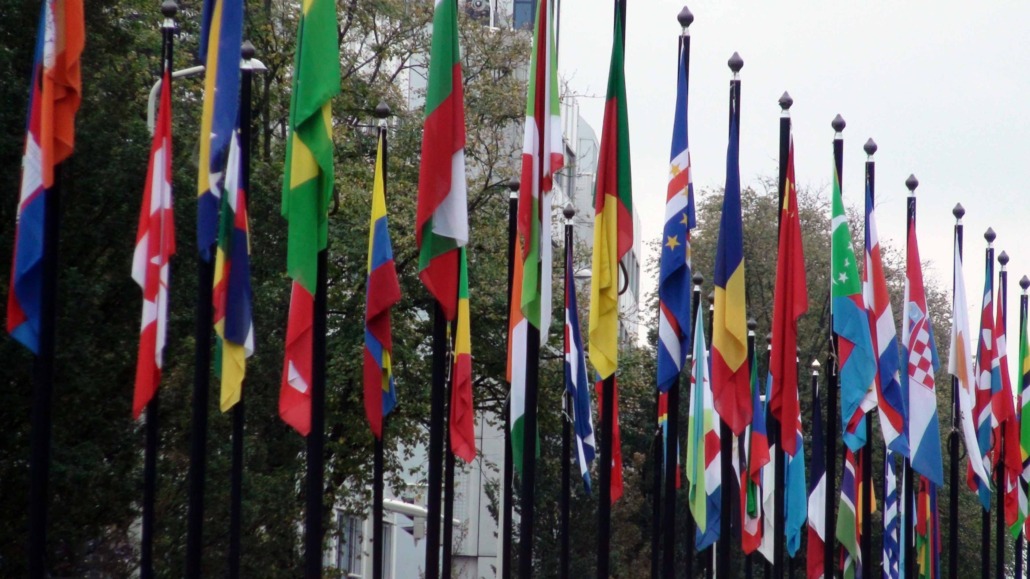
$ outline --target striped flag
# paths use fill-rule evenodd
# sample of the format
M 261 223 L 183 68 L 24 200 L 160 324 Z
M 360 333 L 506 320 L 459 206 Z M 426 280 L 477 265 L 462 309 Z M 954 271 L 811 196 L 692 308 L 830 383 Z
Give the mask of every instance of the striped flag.
M 244 0 L 204 0 L 200 44 L 200 58 L 205 64 L 205 87 L 202 111 L 199 150 L 197 241 L 202 259 L 210 261 L 213 247 L 218 240 L 219 226 L 219 209 L 223 204 L 221 200 L 231 141 L 235 130 L 239 104 L 240 68 Z
M 618 385 L 616 379 L 613 385 L 613 395 L 612 406 L 613 418 L 612 445 L 612 458 L 610 484 L 610 498 L 612 505 L 622 497 L 624 490 L 624 482 L 622 464 L 621 439 L 618 406 Z M 598 376 L 595 382 L 595 387 L 599 408 L 603 406 L 603 380 Z
M 331 98 L 340 91 L 339 52 L 334 3 L 327 0 L 309 0 L 302 5 L 295 59 L 290 108 L 290 133 L 287 143 L 282 212 L 288 223 L 287 269 L 292 283 L 286 338 L 284 366 L 280 391 L 279 412 L 282 419 L 305 437 L 310 432 L 314 307 L 318 270 L 318 253 L 327 247 L 328 209 L 333 187 L 333 158 Z
M 551 315 L 551 251 L 551 212 L 553 177 L 562 167 L 564 161 L 556 64 L 557 58 L 554 48 L 552 25 L 551 2 L 538 2 L 529 77 L 518 209 L 518 233 L 521 245 L 519 256 L 524 262 L 522 282 L 521 309 L 528 322 L 540 330 L 542 346 L 546 341 Z
M 877 372 L 874 379 L 878 416 L 886 447 L 890 450 L 903 456 L 909 456 L 909 445 L 904 431 L 907 415 L 899 372 L 900 357 L 895 322 L 883 269 L 871 184 L 867 179 L 865 195 L 865 266 L 863 270 L 863 299 L 868 319 L 872 344 L 877 357 Z
M 940 575 L 940 563 L 939 559 L 941 550 L 939 517 L 937 503 L 937 486 L 925 476 L 918 476 L 919 489 L 916 498 L 915 542 L 917 573 L 917 577 L 921 579 L 937 579 Z
M 590 399 L 590 393 L 580 329 L 573 270 L 573 248 L 570 244 L 566 247 L 565 266 L 565 316 L 564 339 L 565 351 L 564 366 L 565 386 L 572 400 L 571 413 L 576 440 L 577 460 L 586 490 L 589 494 L 591 488 L 590 469 L 595 456 L 595 442 Z
M 133 416 L 136 420 L 156 393 L 161 379 L 168 318 L 169 284 L 169 259 L 175 252 L 175 240 L 172 195 L 172 153 L 170 73 L 166 68 L 163 76 L 158 117 L 153 139 L 133 260 L 132 277 L 143 291 L 143 302 L 140 343 L 138 354 L 133 404 Z
M 1020 448 L 1023 467 L 1022 476 L 1023 482 L 1020 486 L 1020 515 L 1024 520 L 1024 534 L 1030 536 L 1030 515 L 1027 503 L 1026 483 L 1030 481 L 1030 340 L 1028 340 L 1028 325 L 1027 312 L 1022 311 L 1020 325 L 1019 358 L 1017 364 L 1017 371 L 1019 382 L 1020 418 Z
M 884 502 L 882 548 L 883 579 L 898 579 L 900 575 L 901 544 L 900 535 L 901 527 L 899 513 L 899 496 L 895 466 L 895 453 L 888 449 L 885 456 L 884 487 Z
M 752 406 L 747 356 L 747 327 L 745 269 L 739 169 L 739 102 L 735 84 L 731 83 L 731 104 L 725 192 L 722 209 L 714 271 L 715 296 L 712 344 L 712 386 L 714 391 L 715 409 L 734 434 L 740 435 L 752 418 Z
M 510 385 L 509 417 L 511 433 L 511 448 L 515 470 L 521 475 L 523 463 L 525 398 L 527 343 L 528 322 L 523 314 L 521 306 L 522 284 L 524 265 L 517 248 L 513 266 L 512 285 L 509 315 L 508 348 L 506 378 Z
M 690 233 L 696 222 L 688 139 L 688 71 L 689 51 L 681 40 L 677 70 L 677 89 L 670 159 L 670 170 L 665 210 L 665 221 L 660 262 L 659 287 L 659 334 L 657 361 L 658 387 L 664 393 L 679 378 L 690 344 L 691 292 L 692 276 Z
M 460 270 L 457 319 L 455 325 L 451 395 L 448 421 L 451 452 L 468 463 L 472 462 L 476 455 L 475 438 L 475 421 L 473 401 L 472 380 L 469 291 L 466 250 L 463 246 L 460 250 L 459 262 Z
M 416 241 L 419 251 L 419 277 L 439 304 L 447 321 L 453 321 L 458 312 L 458 287 L 460 271 L 460 248 L 468 242 L 467 197 L 464 150 L 466 138 L 463 98 L 462 68 L 460 54 L 456 3 L 448 0 L 436 0 L 433 19 L 430 56 L 416 219 Z
M 873 386 L 877 371 L 876 358 L 861 292 L 861 281 L 859 277 L 850 231 L 844 209 L 839 178 L 835 171 L 832 205 L 832 215 L 831 304 L 833 333 L 838 337 L 840 378 L 841 414 L 844 441 L 850 449 L 856 451 L 866 443 L 865 421 L 866 413 L 876 406 L 876 394 Z
M 74 149 L 75 117 L 81 98 L 80 58 L 85 40 L 83 0 L 47 0 L 42 3 L 33 63 L 26 134 L 22 160 L 22 177 L 18 203 L 7 312 L 7 330 L 11 336 L 35 354 L 39 354 L 39 345 L 44 274 L 42 262 L 46 235 L 46 206 L 52 193 L 48 191 L 55 185 L 55 167 L 70 156 Z
M 961 423 L 964 443 L 967 449 L 978 449 L 977 431 L 974 425 L 974 393 L 975 385 L 972 359 L 971 338 L 967 309 L 962 261 L 958 239 L 956 238 L 954 247 L 953 280 L 954 285 L 952 315 L 951 341 L 948 359 L 948 371 L 958 382 Z M 989 478 L 980 452 L 967 452 L 969 468 L 985 488 L 989 489 Z
M 979 340 L 974 372 L 976 379 L 974 415 L 977 445 L 968 451 L 973 454 L 972 449 L 977 449 L 988 477 L 982 479 L 977 478 L 971 462 L 967 468 L 967 484 L 970 489 L 977 493 L 984 510 L 990 510 L 992 432 L 994 419 L 992 403 L 993 393 L 992 373 L 995 362 L 995 347 L 993 293 L 994 274 L 993 257 L 994 253 L 989 244 L 985 266 L 985 282 L 981 314 Z
M 765 409 L 761 400 L 757 369 L 757 353 L 751 357 L 751 379 L 753 419 L 746 432 L 746 438 L 748 442 L 747 465 L 747 475 L 743 485 L 745 490 L 742 494 L 742 546 L 744 554 L 749 554 L 757 550 L 763 539 L 763 518 L 762 469 L 770 463 L 770 452 L 765 417 Z
M 1014 539 L 1022 526 L 1020 518 L 1020 478 L 1022 470 L 1022 462 L 1019 444 L 1019 425 L 1015 410 L 1007 353 L 1006 327 L 1007 313 L 1007 289 L 999 283 L 996 308 L 994 360 L 992 364 L 992 409 L 995 422 L 994 435 L 994 467 L 1002 469 L 1003 479 L 1003 488 L 997 489 L 1003 496 L 1005 522 Z M 1006 269 L 1003 264 L 1002 273 Z
M 836 525 L 836 538 L 841 546 L 841 567 L 844 579 L 854 579 L 862 576 L 861 564 L 859 513 L 859 486 L 860 474 L 855 454 L 850 448 L 846 448 L 844 467 Z
M 770 414 L 780 422 L 780 440 L 787 455 L 794 457 L 798 448 L 795 424 L 800 422 L 800 408 L 798 398 L 797 343 L 797 321 L 807 311 L 808 303 L 805 264 L 794 171 L 794 147 L 791 139 L 788 157 L 784 196 L 780 210 L 780 224 L 774 297 L 770 368 L 773 385 L 773 391 L 770 400 Z
M 907 361 L 907 371 L 904 376 L 907 383 L 908 399 L 908 416 L 907 431 L 910 447 L 912 468 L 938 485 L 943 485 L 943 463 L 934 375 L 940 366 L 932 326 L 927 307 L 915 226 L 914 214 L 908 225 L 906 275 L 902 338 L 904 351 L 902 359 Z
M 718 416 L 715 410 L 708 370 L 709 363 L 703 330 L 704 326 L 703 311 L 699 309 L 696 318 L 693 342 L 694 351 L 691 373 L 691 397 L 689 409 L 688 443 L 687 452 L 688 503 L 697 525 L 695 548 L 700 551 L 715 543 L 719 534 L 721 484 L 719 431 L 717 427 Z
M 591 363 L 603 379 L 613 375 L 617 367 L 618 333 L 618 263 L 632 247 L 634 238 L 629 139 L 624 65 L 623 28 L 620 11 L 616 9 L 612 52 L 596 179 L 595 214 L 592 265 L 591 300 L 589 314 L 589 346 Z
M 380 129 L 372 193 L 367 266 L 363 374 L 365 412 L 373 435 L 378 439 L 382 438 L 383 419 L 393 410 L 397 401 L 395 384 L 392 369 L 393 352 L 391 326 L 391 309 L 402 298 L 395 266 L 389 230 L 385 194 L 385 154 L 386 136 L 385 131 Z
M 794 434 L 797 452 L 794 456 L 786 455 L 784 484 L 786 488 L 784 509 L 786 522 L 785 529 L 787 544 L 787 552 L 791 557 L 795 557 L 800 547 L 802 534 L 807 518 L 807 489 L 803 445 L 802 422 L 799 414 L 796 420 Z
M 221 383 L 220 409 L 225 412 L 240 401 L 247 360 L 254 353 L 254 332 L 252 316 L 253 297 L 250 282 L 250 242 L 247 194 L 243 180 L 239 131 L 234 129 L 226 165 L 225 193 L 222 197 L 218 241 L 214 273 L 213 303 L 215 328 L 218 335 L 221 354 Z
M 820 579 L 824 577 L 825 565 L 825 543 L 827 539 L 826 526 L 826 484 L 825 444 L 823 436 L 822 404 L 819 388 L 816 386 L 813 403 L 812 438 L 812 463 L 808 498 L 807 569 L 806 579 Z

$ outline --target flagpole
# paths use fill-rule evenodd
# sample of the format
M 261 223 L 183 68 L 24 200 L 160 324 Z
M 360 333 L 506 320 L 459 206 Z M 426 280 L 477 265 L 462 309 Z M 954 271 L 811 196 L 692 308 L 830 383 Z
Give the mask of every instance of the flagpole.
M 750 363 L 755 363 L 756 359 L 756 340 L 755 331 L 757 327 L 757 323 L 752 317 L 748 322 L 747 357 Z M 745 555 L 744 566 L 744 573 L 745 579 L 753 579 L 754 552 Z M 744 477 L 748 480 L 750 480 L 749 464 L 751 459 L 750 452 L 750 439 L 742 440 L 747 446 L 747 462 L 743 465 Z M 741 492 L 746 495 L 747 491 L 746 485 L 742 485 Z M 762 499 L 759 494 L 757 498 L 760 504 Z M 747 513 L 741 513 L 742 519 Z M 752 432 L 751 436 L 753 436 L 753 427 Z M 746 504 L 746 500 L 742 501 Z M 753 384 L 753 387 L 758 385 Z
M 981 511 L 981 574 L 983 579 L 988 579 L 990 576 L 990 553 L 991 531 L 991 518 L 989 509 L 986 508 Z M 988 270 L 993 267 L 994 252 L 993 245 L 996 235 L 990 226 L 984 234 L 984 238 L 987 242 L 987 248 L 985 251 L 985 259 Z M 994 339 L 992 334 L 990 340 Z M 971 452 L 968 448 L 966 452 Z
M 326 370 L 327 293 L 327 249 L 321 249 L 317 255 L 316 293 L 314 297 L 312 355 L 311 414 L 311 429 L 306 439 L 306 503 L 304 549 L 306 579 L 320 579 L 322 572 L 322 539 L 323 535 L 322 520 L 324 485 L 324 417 Z
M 450 440 L 450 429 L 454 427 L 450 420 L 450 407 L 452 403 L 453 374 L 449 374 L 446 390 L 445 432 L 447 432 L 447 442 L 445 442 L 444 455 L 443 512 L 441 566 L 441 579 L 451 579 L 452 574 L 453 528 L 453 517 L 455 485 L 454 479 L 455 469 L 455 457 Z M 453 367 L 453 359 L 448 352 L 447 365 L 449 369 Z M 449 342 L 453 344 L 453 339 Z
M 662 519 L 663 514 L 662 503 L 663 477 L 665 469 L 663 462 L 666 457 L 666 450 L 664 442 L 659 412 L 661 396 L 661 391 L 655 388 L 654 393 L 656 423 L 658 425 L 652 438 L 651 453 L 654 461 L 652 487 L 652 519 L 650 543 L 651 547 L 650 557 L 651 577 L 657 579 L 660 575 L 661 548 L 663 532 Z
M 836 540 L 835 527 L 836 468 L 837 436 L 837 400 L 839 384 L 839 360 L 837 356 L 838 344 L 836 335 L 830 330 L 830 349 L 827 356 L 827 386 L 826 390 L 827 410 L 825 424 L 830 425 L 825 429 L 826 441 L 824 447 L 824 458 L 826 469 L 825 526 L 824 563 L 824 578 L 834 578 L 835 544 Z M 839 113 L 830 123 L 834 131 L 833 146 L 833 156 L 835 171 L 835 179 L 842 184 L 843 168 L 843 131 L 847 124 Z M 830 325 L 832 329 L 832 308 Z
M 1021 279 L 1019 283 L 1022 292 L 1020 298 L 1020 337 L 1024 333 L 1027 320 L 1028 304 L 1028 297 L 1027 292 L 1030 287 L 1030 278 L 1024 275 Z M 1021 529 L 1016 538 L 1014 550 L 1015 566 L 1015 577 L 1018 579 L 1023 577 L 1024 549 L 1024 531 Z M 1019 400 L 1021 409 L 1017 409 L 1017 417 L 1021 412 L 1023 384 L 1022 386 L 1023 375 L 1022 360 L 1017 363 L 1019 379 L 1021 383 Z M 1027 491 L 1027 484 L 1023 477 L 1019 477 L 1019 484 L 1021 485 L 1023 494 L 1026 495 Z
M 1005 476 L 1006 467 L 1004 460 L 1006 449 L 1006 445 L 1010 443 L 1007 439 L 1004 426 L 999 426 L 998 431 L 998 437 L 996 447 L 996 492 L 997 504 L 995 516 L 996 554 L 995 576 L 999 579 L 1004 578 L 1005 562 L 1005 518 L 1004 514 Z M 995 328 L 995 335 L 1006 330 L 1007 316 L 1007 283 L 1008 279 L 1007 266 L 1009 258 L 1006 252 L 1002 251 L 998 256 L 997 260 L 1000 265 L 998 295 L 1001 317 L 1002 329 Z M 1006 367 L 1001 371 L 1007 371 Z M 1015 420 L 1014 416 L 1009 418 Z
M 560 503 L 560 523 L 559 538 L 560 542 L 559 565 L 559 577 L 569 577 L 570 561 L 570 516 L 572 447 L 571 443 L 572 417 L 570 411 L 573 407 L 573 401 L 566 382 L 562 397 L 564 410 L 562 414 L 562 471 Z M 565 261 L 567 269 L 572 269 L 573 229 L 573 221 L 576 211 L 570 201 L 563 209 L 563 215 L 565 219 L 564 229 Z M 575 285 L 569 286 L 568 280 L 574 279 L 573 272 L 566 271 L 566 282 L 565 293 L 576 291 Z M 571 351 L 567 342 L 573 337 L 566 335 L 565 352 Z
M 428 458 L 427 519 L 425 573 L 426 579 L 436 579 L 440 578 L 441 509 L 445 423 L 444 418 L 445 411 L 446 379 L 447 322 L 439 302 L 435 300 L 434 311 L 432 346 L 432 370 L 430 428 Z
M 779 432 L 778 426 L 774 429 L 770 429 L 770 424 L 776 425 L 775 419 L 771 417 L 770 413 L 766 411 L 767 440 L 771 450 L 775 451 L 774 444 Z M 772 562 L 765 556 L 763 556 L 763 579 L 775 578 Z M 766 356 L 767 360 L 767 367 L 771 367 L 772 335 L 770 331 L 766 336 L 767 352 Z M 767 388 L 765 394 L 760 394 L 760 400 L 763 404 L 763 409 L 767 407 L 770 393 Z M 764 497 L 759 497 L 763 502 L 763 541 L 764 539 L 764 519 L 767 515 L 764 511 Z M 775 525 L 775 496 L 774 498 L 773 516 Z M 772 462 L 772 468 L 776 469 L 776 463 Z M 763 496 L 765 490 L 763 485 Z
M 387 416 L 383 415 L 380 436 L 374 436 L 373 477 L 372 533 L 372 579 L 383 579 L 384 569 L 384 529 L 383 525 L 384 511 L 384 465 L 385 457 L 384 440 L 386 433 Z M 391 114 L 391 108 L 384 102 L 380 102 L 374 110 L 374 115 L 379 121 L 378 131 L 381 144 L 381 176 L 384 195 L 388 184 L 388 142 L 387 119 Z
M 505 435 L 503 488 L 502 493 L 503 501 L 501 531 L 502 540 L 500 578 L 509 579 L 511 571 L 513 532 L 512 518 L 514 487 L 514 464 L 511 433 L 511 397 L 509 393 L 505 417 Z M 510 179 L 506 185 L 509 190 L 508 215 L 508 269 L 507 286 L 508 310 L 510 313 L 514 268 L 514 255 L 517 232 L 517 211 L 520 182 L 515 179 Z
M 693 514 L 688 505 L 686 512 L 686 528 L 685 533 L 687 541 L 687 546 L 685 550 L 685 566 L 688 578 L 694 578 L 694 557 L 696 542 L 696 524 Z M 703 275 L 695 271 L 692 277 L 693 287 L 692 294 L 692 302 L 691 327 L 695 326 L 702 298 L 702 287 L 704 280 Z M 691 381 L 687 379 L 684 395 L 688 401 L 693 394 L 691 390 Z M 686 362 L 689 369 L 693 367 L 692 352 L 688 352 Z
M 904 461 L 902 513 L 902 547 L 905 577 L 915 577 L 916 570 L 915 565 L 915 555 L 913 525 L 915 519 L 914 484 L 914 476 L 910 457 L 905 457 Z M 907 227 L 914 228 L 916 216 L 916 202 L 915 191 L 919 183 L 913 173 L 904 181 L 909 193 L 907 200 Z M 916 451 L 911 449 L 912 454 Z
M 713 546 L 706 549 L 703 555 L 703 564 L 704 575 L 707 579 L 711 579 L 716 571 L 716 553 L 717 549 L 721 553 L 721 544 L 725 540 L 720 540 Z M 709 314 L 707 320 L 707 334 L 709 337 L 707 344 L 711 344 L 712 336 L 714 336 L 714 301 L 715 297 L 714 290 L 707 295 Z M 722 539 L 724 531 L 728 533 L 728 530 L 722 526 L 722 520 L 728 517 L 722 517 L 721 513 L 724 502 L 720 500 L 720 539 Z M 725 463 L 721 461 L 720 477 L 725 481 Z M 720 428 L 720 453 L 724 452 L 724 448 L 722 445 L 722 433 Z M 720 499 L 725 495 L 725 489 L 721 490 Z M 698 387 L 703 387 L 703 384 L 699 384 Z M 707 359 L 704 363 L 708 363 Z
M 958 533 L 959 499 L 959 487 L 960 483 L 959 472 L 960 452 L 959 441 L 961 424 L 958 379 L 952 376 L 952 429 L 949 436 L 950 485 L 949 521 L 949 577 L 958 577 L 958 563 L 959 537 Z M 960 203 L 954 207 L 952 212 L 956 219 L 954 230 L 954 235 L 960 259 L 963 251 L 963 226 L 962 221 L 965 211 Z M 960 272 L 953 272 L 953 296 L 955 289 L 954 282 L 955 276 Z
M 866 435 L 866 444 L 861 448 L 862 482 L 861 543 L 860 547 L 862 560 L 863 578 L 872 579 L 873 572 L 872 559 L 872 520 L 873 504 L 872 471 L 873 449 L 874 441 L 872 423 L 872 417 L 867 414 L 865 421 Z M 865 179 L 871 200 L 875 205 L 875 161 L 874 156 L 878 148 L 874 140 L 870 137 L 862 148 L 868 156 L 865 165 Z

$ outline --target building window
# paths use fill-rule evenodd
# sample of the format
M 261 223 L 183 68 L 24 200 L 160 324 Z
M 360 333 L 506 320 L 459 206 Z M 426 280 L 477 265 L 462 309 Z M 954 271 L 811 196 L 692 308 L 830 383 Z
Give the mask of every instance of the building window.
M 384 579 L 393 579 L 393 538 L 394 524 L 384 521 L 383 524 L 383 575 Z
M 336 556 L 337 567 L 345 577 L 361 577 L 363 572 L 362 559 L 363 521 L 357 517 L 341 514 L 338 519 L 338 530 L 339 536 Z
M 514 0 L 513 7 L 513 21 L 515 29 L 532 29 L 535 18 L 535 10 L 536 4 L 535 0 Z

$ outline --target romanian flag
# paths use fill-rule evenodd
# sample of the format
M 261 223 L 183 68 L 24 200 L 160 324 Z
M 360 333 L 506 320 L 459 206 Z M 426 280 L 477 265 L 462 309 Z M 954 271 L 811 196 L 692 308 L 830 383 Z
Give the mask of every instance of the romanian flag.
M 449 409 L 450 448 L 452 453 L 470 464 L 475 457 L 475 421 L 473 403 L 468 275 L 466 249 L 461 247 L 459 256 L 460 274 L 458 290 L 457 319 L 455 325 L 451 394 Z
M 202 112 L 199 148 L 197 241 L 201 257 L 206 261 L 211 260 L 211 250 L 216 242 L 219 231 L 219 211 L 229 151 L 238 114 L 244 0 L 205 0 L 203 5 L 200 56 L 205 66 L 205 88 Z
M 785 452 L 792 457 L 797 453 L 796 425 L 801 420 L 798 393 L 797 335 L 797 320 L 807 311 L 808 301 L 805 264 L 794 172 L 794 148 L 791 140 L 789 151 L 784 195 L 781 209 L 777 267 L 775 283 L 770 363 L 770 371 L 774 387 L 769 405 L 771 414 L 780 422 L 780 440 Z
M 752 404 L 747 355 L 747 320 L 745 290 L 745 265 L 743 247 L 743 232 L 739 169 L 739 124 L 740 120 L 739 81 L 730 81 L 731 103 L 726 181 L 714 271 L 715 294 L 712 345 L 712 385 L 715 409 L 734 434 L 740 435 L 752 418 Z M 790 356 L 792 363 L 795 357 L 793 352 Z
M 589 314 L 589 358 L 602 379 L 613 375 L 617 367 L 618 333 L 618 282 L 619 262 L 633 245 L 632 201 L 628 120 L 624 67 L 623 27 L 620 10 L 616 6 L 614 34 L 601 141 L 598 160 L 592 266 L 591 300 Z
M 169 259 L 175 252 L 175 242 L 171 180 L 172 174 L 172 154 L 170 72 L 166 67 L 162 82 L 160 107 L 153 140 L 133 260 L 132 277 L 143 291 L 143 308 L 133 404 L 133 417 L 137 419 L 156 393 L 160 383 L 168 317 Z
M 419 277 L 439 304 L 447 320 L 453 321 L 458 312 L 458 289 L 460 264 L 459 251 L 468 241 L 467 195 L 465 175 L 465 127 L 462 74 L 457 19 L 457 4 L 450 0 L 436 0 L 432 28 L 432 33 L 416 219 L 416 240 L 419 251 Z
M 42 3 L 31 82 L 27 127 L 22 165 L 23 171 L 18 205 L 7 314 L 7 329 L 11 336 L 38 355 L 42 311 L 41 296 L 44 284 L 43 257 L 47 237 L 46 208 L 50 188 L 55 185 L 55 167 L 70 156 L 74 148 L 75 118 L 81 99 L 80 57 L 84 47 L 85 37 L 82 0 L 47 0 Z
M 282 213 L 288 221 L 287 270 L 293 281 L 286 339 L 285 358 L 278 410 L 283 420 L 305 436 L 310 432 L 313 353 L 313 318 L 318 269 L 318 253 L 327 248 L 328 209 L 333 187 L 333 156 L 331 98 L 340 91 L 338 39 L 334 3 L 328 0 L 307 0 L 302 7 L 293 75 L 290 112 L 290 125 L 284 181 Z
M 392 369 L 391 308 L 400 300 L 401 294 L 393 256 L 388 224 L 385 194 L 385 174 L 386 136 L 385 129 L 380 129 L 371 204 L 366 287 L 365 342 L 363 361 L 364 402 L 366 414 L 373 434 L 381 440 L 382 434 L 383 418 L 391 412 L 396 404 L 396 393 Z
M 234 131 L 226 167 L 225 193 L 222 197 L 218 244 L 215 263 L 213 296 L 215 328 L 220 339 L 221 355 L 221 388 L 220 407 L 224 413 L 241 400 L 242 385 L 246 372 L 246 359 L 254 353 L 254 333 L 252 317 L 253 296 L 250 281 L 250 251 L 249 218 L 247 206 L 247 184 L 243 181 L 240 144 L 238 131 Z

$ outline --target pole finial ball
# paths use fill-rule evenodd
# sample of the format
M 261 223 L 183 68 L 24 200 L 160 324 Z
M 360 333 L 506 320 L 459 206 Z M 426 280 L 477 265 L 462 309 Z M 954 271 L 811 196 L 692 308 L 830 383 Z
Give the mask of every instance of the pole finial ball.
M 778 103 L 782 110 L 789 110 L 794 102 L 792 98 L 786 90 L 781 96 L 778 101 Z
M 707 297 L 707 300 L 710 305 L 714 305 L 715 298 L 715 294 L 714 292 L 710 292 Z
M 738 52 L 734 52 L 728 61 L 728 66 L 734 73 L 738 73 L 742 68 L 744 64 L 743 60 L 740 56 Z
M 173 18 L 177 15 L 178 9 L 178 4 L 173 0 L 164 0 L 161 5 L 161 11 L 163 15 L 167 18 Z
M 244 60 L 250 60 L 254 57 L 256 53 L 256 49 L 252 43 L 248 40 L 245 40 L 241 46 L 241 55 Z
M 747 322 L 747 326 L 749 330 L 753 332 L 757 327 L 757 321 L 753 318 L 749 318 Z
M 772 334 L 770 331 L 766 336 L 766 340 L 767 344 L 771 344 L 772 338 Z
M 563 209 L 563 214 L 566 220 L 570 221 L 575 217 L 576 211 L 572 203 L 568 202 Z
M 519 191 L 520 185 L 520 181 L 516 178 L 512 177 L 506 184 L 507 188 L 513 193 Z
M 906 179 L 905 184 L 910 192 L 914 192 L 917 187 L 918 187 L 919 183 L 918 179 L 913 174 L 909 174 L 911 175 Z
M 996 234 L 992 228 L 988 227 L 984 234 L 985 240 L 989 243 L 993 243 L 996 238 Z
M 840 133 L 843 131 L 846 126 L 846 122 L 840 114 L 837 114 L 831 123 L 831 127 L 833 128 L 835 132 Z
M 1009 262 L 1009 257 L 1005 251 L 1003 250 L 998 257 L 998 261 L 1003 267 L 1007 265 Z
M 694 16 L 687 6 L 685 4 L 677 16 L 677 19 L 680 24 L 682 28 L 686 29 L 691 25 L 694 20 Z
M 695 272 L 692 277 L 693 284 L 696 286 L 701 286 L 704 281 L 703 275 L 698 272 Z
M 961 203 L 957 203 L 953 209 L 952 214 L 958 219 L 962 219 L 965 214 L 965 210 Z
M 1029 278 L 1025 275 L 1024 275 L 1019 282 L 1020 287 L 1026 292 L 1029 287 L 1030 289 L 1030 278 Z
M 874 140 L 871 138 L 864 144 L 863 149 L 867 155 L 872 156 L 877 152 L 878 147 Z
M 390 116 L 391 112 L 390 108 L 384 101 L 380 101 L 377 105 L 374 110 L 374 115 L 380 119 L 384 119 Z

